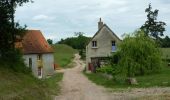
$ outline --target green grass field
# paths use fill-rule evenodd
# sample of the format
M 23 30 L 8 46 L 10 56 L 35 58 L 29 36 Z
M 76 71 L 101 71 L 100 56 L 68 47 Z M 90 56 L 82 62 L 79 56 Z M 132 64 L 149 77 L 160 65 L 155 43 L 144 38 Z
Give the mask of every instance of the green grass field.
M 62 78 L 62 74 L 58 74 L 48 79 L 40 80 L 35 78 L 31 75 L 29 74 L 17 73 L 9 69 L 0 67 L 0 100 L 51 100 L 52 98 L 51 94 L 52 95 L 58 95 L 60 89 L 58 83 Z
M 72 59 L 74 58 L 74 54 L 77 53 L 77 50 L 76 50 L 69 46 L 62 44 L 57 44 L 53 45 L 53 47 L 55 52 L 54 55 L 55 63 L 58 64 L 60 65 L 58 66 L 65 68 L 69 66 L 67 66 L 70 62 L 71 64 Z
M 110 79 L 106 77 L 101 73 L 84 73 L 91 81 L 99 85 L 101 85 L 108 88 L 121 88 L 136 87 L 156 87 L 154 86 L 165 87 L 170 86 L 170 67 L 167 66 L 167 64 L 163 64 L 163 67 L 160 73 L 149 75 L 142 76 L 136 77 L 137 81 L 138 81 L 138 85 L 128 85 L 123 79 L 123 77 L 121 80 L 121 76 L 119 77 L 117 81 L 115 81 L 112 79 Z
M 161 48 L 162 54 L 162 58 L 165 59 L 170 59 L 170 48 Z

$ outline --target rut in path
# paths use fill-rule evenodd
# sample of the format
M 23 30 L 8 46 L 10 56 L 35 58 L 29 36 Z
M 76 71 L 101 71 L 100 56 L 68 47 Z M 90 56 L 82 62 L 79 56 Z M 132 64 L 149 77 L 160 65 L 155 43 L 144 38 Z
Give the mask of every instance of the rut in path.
M 82 70 L 84 69 L 85 64 L 81 61 L 80 60 L 80 56 L 77 54 L 76 53 L 74 60 L 74 61 L 76 64 L 75 68 L 67 69 L 64 70 L 64 74 L 61 87 L 62 87 L 61 91 L 61 95 L 56 97 L 55 100 L 111 100 L 106 92 L 104 88 L 101 87 L 96 85 L 90 81 L 82 74 Z

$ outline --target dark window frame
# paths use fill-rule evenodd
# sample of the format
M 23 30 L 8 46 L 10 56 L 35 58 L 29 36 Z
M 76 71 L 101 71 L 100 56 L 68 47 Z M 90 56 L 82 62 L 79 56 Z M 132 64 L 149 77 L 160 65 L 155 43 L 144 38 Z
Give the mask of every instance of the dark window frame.
M 111 45 L 114 46 L 116 46 L 116 41 L 111 41 Z
M 92 47 L 97 47 L 97 41 L 92 41 Z

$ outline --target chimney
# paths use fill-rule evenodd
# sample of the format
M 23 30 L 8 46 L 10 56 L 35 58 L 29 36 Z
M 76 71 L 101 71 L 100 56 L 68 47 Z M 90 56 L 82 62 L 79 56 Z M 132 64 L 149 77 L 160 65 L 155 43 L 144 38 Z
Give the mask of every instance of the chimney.
M 103 24 L 102 19 L 101 21 L 101 17 L 98 23 L 98 31 L 101 27 L 102 29 Z

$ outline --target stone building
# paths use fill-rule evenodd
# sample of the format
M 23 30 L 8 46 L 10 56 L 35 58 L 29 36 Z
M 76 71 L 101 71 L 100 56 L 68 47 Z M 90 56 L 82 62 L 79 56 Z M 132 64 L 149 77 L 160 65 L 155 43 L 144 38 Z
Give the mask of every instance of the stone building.
M 117 35 L 105 24 L 102 21 L 100 17 L 100 21 L 98 23 L 98 30 L 92 38 L 91 40 L 86 47 L 86 67 L 87 65 L 86 69 L 88 70 L 92 70 L 96 67 L 100 67 L 103 62 L 104 64 L 104 62 L 112 53 L 116 52 L 117 46 L 121 41 Z

